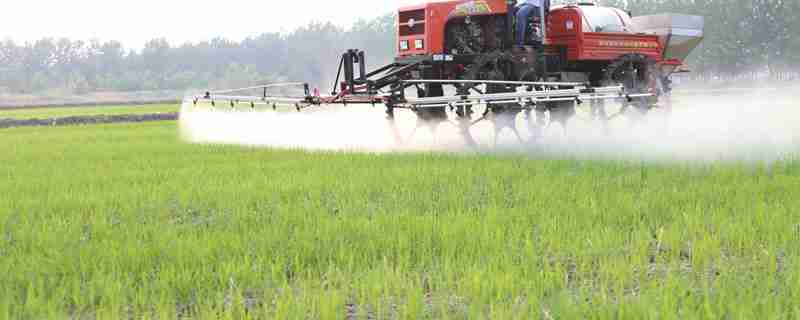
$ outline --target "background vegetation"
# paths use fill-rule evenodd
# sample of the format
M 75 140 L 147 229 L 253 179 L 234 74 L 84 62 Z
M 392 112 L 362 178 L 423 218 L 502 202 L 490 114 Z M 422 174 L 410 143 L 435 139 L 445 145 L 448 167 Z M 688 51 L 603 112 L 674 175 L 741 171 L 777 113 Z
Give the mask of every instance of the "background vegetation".
M 33 43 L 17 44 L 11 41 L 0 42 L 0 93 L 24 93 L 50 91 L 61 91 L 66 94 L 83 93 L 99 90 L 126 91 L 137 90 L 184 90 L 190 88 L 222 87 L 288 79 L 303 79 L 315 83 L 332 84 L 338 57 L 348 48 L 361 48 L 369 50 L 372 65 L 387 63 L 393 54 L 393 15 L 388 15 L 369 21 L 360 21 L 348 30 L 326 23 L 313 23 L 287 34 L 267 33 L 237 42 L 219 38 L 206 42 L 174 46 L 163 39 L 155 39 L 147 42 L 141 51 L 126 50 L 120 42 L 74 41 L 67 39 L 43 39 Z
M 166 113 L 174 113 L 179 112 L 180 106 L 173 104 L 148 104 L 144 105 L 105 106 L 93 107 L 88 107 L 84 106 L 78 107 L 61 107 L 39 108 L 27 108 L 0 110 L 0 119 L 47 119 L 80 116 L 92 116 L 103 115 L 107 116 L 114 115 L 132 115 L 143 114 Z
M 148 42 L 141 51 L 128 50 L 118 42 L 78 41 L 66 39 L 44 39 L 30 43 L 0 42 L 0 92 L 17 94 L 46 91 L 69 94 L 103 90 L 123 91 L 140 90 L 183 90 L 190 88 L 223 87 L 277 80 L 303 80 L 325 89 L 332 83 L 338 55 L 347 48 L 365 49 L 373 65 L 389 62 L 394 53 L 394 16 L 389 14 L 369 20 L 361 20 L 348 30 L 328 23 L 313 23 L 288 33 L 265 33 L 238 42 L 225 39 L 216 39 L 206 42 L 175 45 L 158 38 Z M 674 12 L 706 16 L 706 40 L 690 61 L 698 75 L 731 77 L 757 72 L 798 71 L 800 67 L 800 37 L 795 36 L 800 29 L 800 1 L 788 0 L 605 0 L 606 4 L 625 8 L 638 15 L 651 13 Z

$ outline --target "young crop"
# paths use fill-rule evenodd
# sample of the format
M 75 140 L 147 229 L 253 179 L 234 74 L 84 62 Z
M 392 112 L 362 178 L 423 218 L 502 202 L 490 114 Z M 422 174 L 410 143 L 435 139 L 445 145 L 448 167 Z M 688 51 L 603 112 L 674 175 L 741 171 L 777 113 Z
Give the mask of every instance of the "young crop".
M 797 318 L 800 281 L 798 270 L 800 164 L 791 158 L 769 166 L 729 163 L 699 165 L 541 159 L 520 155 L 366 154 L 262 149 L 181 143 L 171 122 L 129 125 L 8 129 L 0 137 L 0 204 L 0 318 L 82 318 L 369 319 L 694 318 Z

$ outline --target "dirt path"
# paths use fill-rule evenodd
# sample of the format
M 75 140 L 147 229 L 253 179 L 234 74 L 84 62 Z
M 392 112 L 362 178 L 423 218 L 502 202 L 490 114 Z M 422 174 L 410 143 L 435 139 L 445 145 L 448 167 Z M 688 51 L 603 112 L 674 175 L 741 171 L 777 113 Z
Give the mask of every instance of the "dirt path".
M 179 113 L 157 113 L 155 114 L 123 115 L 107 115 L 85 116 L 77 116 L 57 118 L 39 119 L 0 119 L 0 129 L 16 127 L 45 126 L 61 126 L 84 125 L 98 124 L 121 123 L 131 123 L 155 121 L 161 121 L 178 120 Z

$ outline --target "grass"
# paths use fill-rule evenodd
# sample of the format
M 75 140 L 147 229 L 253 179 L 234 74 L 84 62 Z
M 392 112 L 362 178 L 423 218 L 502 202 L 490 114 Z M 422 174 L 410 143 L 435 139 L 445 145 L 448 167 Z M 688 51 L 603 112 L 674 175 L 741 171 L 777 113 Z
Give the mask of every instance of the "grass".
M 181 143 L 171 122 L 145 124 L 3 130 L 0 137 L 0 258 L 0 318 L 224 318 L 327 319 L 364 318 L 405 319 L 434 318 L 464 319 L 683 318 L 791 319 L 800 317 L 800 214 L 800 161 L 786 160 L 768 169 L 745 164 L 663 165 L 622 162 L 532 159 L 524 156 L 415 154 L 391 155 L 289 151 Z
M 41 119 L 57 118 L 75 116 L 117 115 L 126 115 L 145 114 L 160 113 L 179 112 L 180 105 L 166 104 L 155 104 L 153 105 L 138 105 L 116 106 L 76 107 L 33 108 L 6 110 L 0 109 L 0 119 L 6 118 L 17 119 L 32 119 L 36 118 Z

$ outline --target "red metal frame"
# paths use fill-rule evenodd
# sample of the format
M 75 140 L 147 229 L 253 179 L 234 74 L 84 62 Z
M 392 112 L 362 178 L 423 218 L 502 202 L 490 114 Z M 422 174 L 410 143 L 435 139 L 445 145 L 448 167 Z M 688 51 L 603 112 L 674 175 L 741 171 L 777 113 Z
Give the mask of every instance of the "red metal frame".
M 398 56 L 402 57 L 418 55 L 427 55 L 440 54 L 444 52 L 445 32 L 445 28 L 446 24 L 450 18 L 467 16 L 498 15 L 505 15 L 507 11 L 507 5 L 505 0 L 453 0 L 442 2 L 433 2 L 420 5 L 404 7 L 399 10 L 400 13 L 406 12 L 423 10 L 425 11 L 424 28 L 424 34 L 420 35 L 404 36 L 401 35 L 400 28 L 408 25 L 408 21 L 399 21 L 401 14 L 398 14 L 397 47 Z M 414 41 L 421 39 L 424 41 L 424 48 L 420 50 L 414 48 Z M 409 50 L 401 50 L 400 45 L 401 41 L 408 41 L 409 45 Z M 420 21 L 415 21 L 415 25 L 421 23 Z
M 644 34 L 584 32 L 583 27 L 584 16 L 579 6 L 572 5 L 551 9 L 547 23 L 547 37 L 544 42 L 552 50 L 562 47 L 567 47 L 567 61 L 610 61 L 626 54 L 643 54 L 657 62 L 661 62 L 663 49 L 657 36 Z M 505 15 L 507 11 L 506 0 L 450 0 L 452 1 L 434 2 L 420 5 L 404 7 L 399 10 L 397 25 L 397 51 L 399 57 L 440 54 L 444 53 L 445 27 L 449 19 L 453 17 L 487 15 Z M 404 13 L 424 10 L 424 20 L 415 21 L 415 25 L 424 24 L 424 33 L 416 35 L 402 35 L 400 28 L 409 27 L 409 21 L 399 21 Z M 400 48 L 401 41 L 408 41 L 409 48 L 405 51 Z M 414 45 L 416 40 L 422 40 L 424 47 L 418 50 Z
M 590 32 L 583 30 L 585 17 L 578 6 L 568 6 L 551 10 L 548 21 L 548 37 L 545 42 L 548 46 L 567 47 L 567 61 L 586 61 L 597 60 L 604 61 L 613 60 L 624 54 L 643 54 L 657 62 L 661 61 L 663 49 L 656 35 L 624 33 Z

